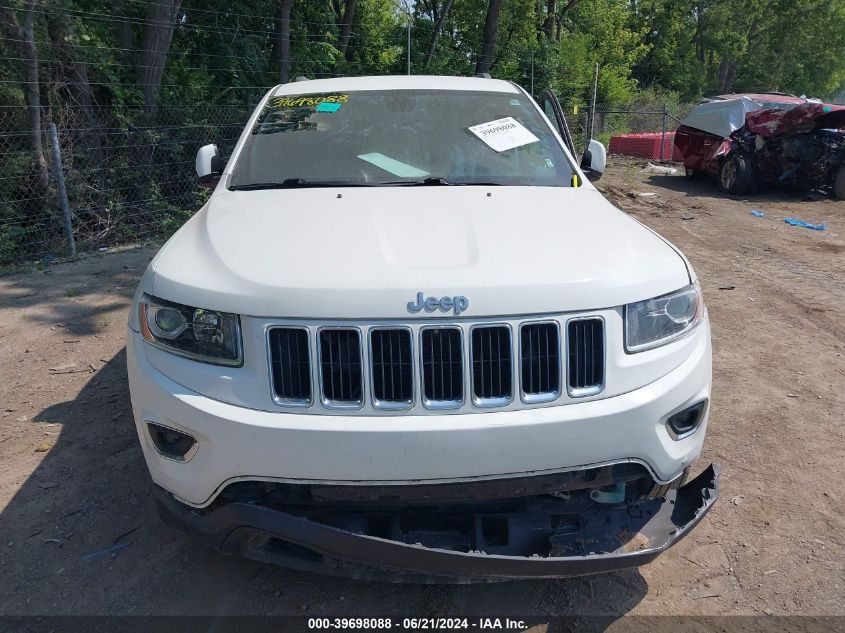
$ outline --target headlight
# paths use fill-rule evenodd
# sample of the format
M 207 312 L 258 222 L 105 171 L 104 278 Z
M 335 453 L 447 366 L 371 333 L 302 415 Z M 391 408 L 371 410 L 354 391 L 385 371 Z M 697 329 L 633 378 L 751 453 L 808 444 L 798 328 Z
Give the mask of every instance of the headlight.
M 148 342 L 167 351 L 196 360 L 209 363 L 234 366 L 241 366 L 243 361 L 239 320 L 238 315 L 173 303 L 144 295 L 139 304 L 139 319 L 142 336 Z
M 683 336 L 699 323 L 703 312 L 703 300 L 699 285 L 695 283 L 670 294 L 625 306 L 625 344 L 627 353 L 637 352 L 661 346 Z

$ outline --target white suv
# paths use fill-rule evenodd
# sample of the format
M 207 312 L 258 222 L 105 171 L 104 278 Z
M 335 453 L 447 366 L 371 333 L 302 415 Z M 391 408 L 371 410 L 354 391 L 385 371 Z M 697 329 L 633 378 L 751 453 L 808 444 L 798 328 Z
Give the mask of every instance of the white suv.
M 607 202 L 589 182 L 604 169 L 604 147 L 593 141 L 580 169 L 557 101 L 547 92 L 542 109 L 522 88 L 502 80 L 448 77 L 366 77 L 302 81 L 275 87 L 260 102 L 226 163 L 211 144 L 196 157 L 200 182 L 215 188 L 207 204 L 166 243 L 141 279 L 129 321 L 127 359 L 135 422 L 163 517 L 223 551 L 288 566 L 394 580 L 475 581 L 579 575 L 646 563 L 687 533 L 711 507 L 717 497 L 718 469 L 711 465 L 690 482 L 684 479 L 701 450 L 709 413 L 711 352 L 707 315 L 695 274 L 678 249 Z

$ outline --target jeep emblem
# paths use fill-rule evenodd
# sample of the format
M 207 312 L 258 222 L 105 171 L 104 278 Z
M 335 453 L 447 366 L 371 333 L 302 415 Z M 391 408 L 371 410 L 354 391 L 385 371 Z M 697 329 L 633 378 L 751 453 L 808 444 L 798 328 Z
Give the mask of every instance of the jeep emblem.
M 429 313 L 439 310 L 445 312 L 453 311 L 455 315 L 458 315 L 469 307 L 469 300 L 463 296 L 457 296 L 451 297 L 445 296 L 439 299 L 435 297 L 424 297 L 424 292 L 418 292 L 415 302 L 409 302 L 407 305 L 408 312 L 415 314 L 423 310 Z

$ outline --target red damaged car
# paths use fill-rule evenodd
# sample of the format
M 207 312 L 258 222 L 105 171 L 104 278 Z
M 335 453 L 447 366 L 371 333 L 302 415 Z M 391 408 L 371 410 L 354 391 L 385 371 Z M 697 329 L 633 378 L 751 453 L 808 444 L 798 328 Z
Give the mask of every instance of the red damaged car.
M 675 135 L 674 141 L 683 156 L 687 177 L 692 178 L 699 174 L 715 175 L 721 191 L 732 194 L 742 194 L 761 185 L 782 183 L 809 189 L 817 189 L 833 193 L 838 199 L 845 199 L 845 107 L 781 94 L 738 94 L 717 96 L 698 104 L 684 120 Z

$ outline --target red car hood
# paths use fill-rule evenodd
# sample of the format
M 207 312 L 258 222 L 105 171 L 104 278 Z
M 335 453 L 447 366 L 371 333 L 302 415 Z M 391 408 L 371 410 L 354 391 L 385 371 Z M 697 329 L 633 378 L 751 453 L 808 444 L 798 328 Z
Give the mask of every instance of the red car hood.
M 747 113 L 745 127 L 752 132 L 768 138 L 782 135 L 805 133 L 817 129 L 837 129 L 845 127 L 845 106 L 830 105 L 817 102 L 805 102 L 789 110 L 777 109 L 769 109 L 759 110 Z

